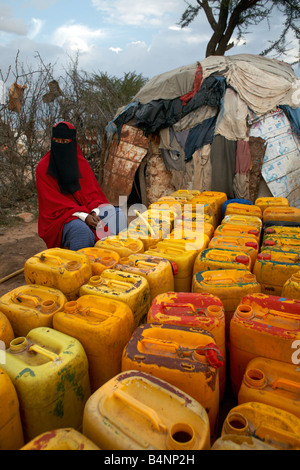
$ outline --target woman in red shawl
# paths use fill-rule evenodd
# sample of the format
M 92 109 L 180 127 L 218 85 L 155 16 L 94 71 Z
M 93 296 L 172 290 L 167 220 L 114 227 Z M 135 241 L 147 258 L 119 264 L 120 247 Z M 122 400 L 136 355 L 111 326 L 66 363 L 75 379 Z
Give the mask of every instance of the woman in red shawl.
M 110 224 L 114 235 L 126 225 L 125 214 L 109 204 L 97 181 L 95 176 L 88 162 L 83 156 L 76 139 L 76 129 L 72 124 L 63 121 L 57 124 L 52 130 L 51 149 L 45 154 L 37 165 L 36 174 L 36 181 L 39 206 L 38 231 L 39 236 L 44 240 L 48 248 L 63 247 L 75 250 L 94 245 L 96 240 L 110 235 Z

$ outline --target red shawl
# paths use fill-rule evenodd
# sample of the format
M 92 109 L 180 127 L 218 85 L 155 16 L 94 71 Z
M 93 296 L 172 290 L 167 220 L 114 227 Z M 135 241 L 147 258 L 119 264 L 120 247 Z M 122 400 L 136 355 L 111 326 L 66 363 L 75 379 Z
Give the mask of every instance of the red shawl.
M 36 172 L 36 181 L 39 206 L 38 229 L 38 234 L 45 242 L 48 248 L 60 247 L 61 243 L 62 232 L 64 224 L 76 218 L 72 214 L 78 211 L 89 213 L 101 204 L 109 204 L 97 181 L 95 176 L 89 164 L 82 154 L 78 144 L 77 149 L 79 168 L 81 174 L 80 183 L 81 189 L 72 195 L 66 195 L 61 193 L 56 179 L 47 174 L 50 155 L 50 150 L 45 154 L 37 165 Z

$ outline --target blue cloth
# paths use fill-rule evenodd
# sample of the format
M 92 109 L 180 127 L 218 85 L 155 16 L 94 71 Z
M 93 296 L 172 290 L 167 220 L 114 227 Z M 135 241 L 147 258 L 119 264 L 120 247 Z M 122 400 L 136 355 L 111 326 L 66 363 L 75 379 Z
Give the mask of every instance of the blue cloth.
M 64 225 L 62 234 L 61 247 L 67 248 L 71 250 L 76 251 L 83 248 L 89 247 L 93 247 L 95 243 L 95 236 L 91 229 L 89 228 L 87 224 L 79 219 L 75 219 Z
M 185 160 L 189 162 L 192 158 L 194 152 L 202 147 L 207 144 L 211 144 L 214 138 L 215 127 L 217 116 L 205 119 L 205 120 L 190 130 L 187 137 L 184 149 L 185 151 Z
M 281 105 L 280 107 L 284 112 L 287 116 L 291 125 L 292 129 L 295 134 L 300 135 L 300 108 L 298 107 L 294 109 L 287 105 Z

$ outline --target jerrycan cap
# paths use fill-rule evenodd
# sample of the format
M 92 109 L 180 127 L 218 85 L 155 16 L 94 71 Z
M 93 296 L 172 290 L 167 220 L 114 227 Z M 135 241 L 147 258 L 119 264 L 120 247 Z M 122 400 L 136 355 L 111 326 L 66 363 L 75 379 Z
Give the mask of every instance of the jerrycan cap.
M 265 231 L 266 234 L 272 234 L 276 233 L 275 229 L 271 228 L 266 228 Z
M 263 253 L 259 253 L 257 257 L 260 260 L 266 261 L 271 260 L 271 255 L 270 253 L 266 253 L 262 252 Z
M 171 261 L 170 262 L 172 267 L 173 273 L 174 275 L 178 274 L 178 267 L 176 263 L 177 262 Z
M 273 240 L 265 240 L 263 244 L 265 245 L 263 246 L 273 246 L 277 243 Z
M 10 351 L 13 353 L 19 353 L 27 349 L 29 343 L 28 342 L 27 338 L 22 336 L 23 337 L 18 337 L 13 339 L 10 343 Z
M 235 260 L 237 263 L 241 263 L 245 265 L 247 265 L 249 262 L 249 257 L 246 255 L 237 255 L 235 259 Z
M 250 234 L 254 234 L 252 235 L 258 236 L 259 235 L 259 231 L 256 229 L 252 229 L 247 232 Z
M 256 242 L 255 241 L 251 242 L 253 241 L 249 242 L 247 242 L 246 241 L 245 246 L 254 248 L 255 249 L 259 248 L 258 247 Z

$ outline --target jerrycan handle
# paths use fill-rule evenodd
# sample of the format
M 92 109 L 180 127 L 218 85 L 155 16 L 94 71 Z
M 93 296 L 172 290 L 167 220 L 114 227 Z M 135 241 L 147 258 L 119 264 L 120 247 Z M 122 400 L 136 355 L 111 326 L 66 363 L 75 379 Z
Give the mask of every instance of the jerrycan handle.
M 107 313 L 102 310 L 100 310 L 90 307 L 85 307 L 81 312 L 84 316 L 88 316 L 90 315 L 96 317 L 104 317 L 104 319 L 106 319 L 110 317 L 110 314 Z
M 296 314 L 286 313 L 269 309 L 267 312 L 259 312 L 259 311 L 255 313 L 258 318 L 262 318 L 268 315 L 279 316 L 277 317 L 285 318 L 293 320 L 298 320 L 299 322 L 300 318 L 298 314 Z
M 58 264 L 62 264 L 62 261 L 60 257 L 58 256 L 53 255 L 46 253 L 42 253 L 40 257 L 40 259 L 43 263 L 46 259 L 47 258 L 51 260 L 57 261 Z
M 46 357 L 52 361 L 54 361 L 59 358 L 59 355 L 56 354 L 36 344 L 34 344 L 28 348 L 29 351 L 33 351 Z
M 175 353 L 179 350 L 179 346 L 178 343 L 171 341 L 165 341 L 154 338 L 141 338 L 143 339 L 139 342 L 142 344 L 147 344 L 153 347 L 153 349 L 158 349 L 165 348 L 170 350 L 173 349 Z
M 190 308 L 194 314 L 195 311 L 195 308 L 193 304 L 189 303 L 172 303 L 162 302 L 161 305 L 164 308 L 170 307 L 171 308 Z
M 291 445 L 296 448 L 299 448 L 300 444 L 300 439 L 293 433 L 266 425 L 259 425 L 255 433 L 255 437 L 264 441 L 271 444 L 283 442 L 287 443 Z
M 148 222 L 147 221 L 137 210 L 134 210 L 135 214 L 145 223 L 150 232 L 152 236 L 155 236 L 155 233 Z
M 36 307 L 39 305 L 39 302 L 37 298 L 33 296 L 25 294 L 18 294 L 14 297 L 14 301 L 15 300 L 19 302 L 28 301 L 26 302 L 31 302 L 35 305 L 33 306 Z
M 132 408 L 136 411 L 140 413 L 150 420 L 150 421 L 156 430 L 166 432 L 167 427 L 160 419 L 155 410 L 142 403 L 136 399 L 130 396 L 122 390 L 116 390 L 113 392 L 113 396 L 119 399 L 128 406 Z
M 292 392 L 297 391 L 299 392 L 300 390 L 300 383 L 287 379 L 283 378 L 279 378 L 273 383 L 269 385 L 274 389 L 280 388 L 281 389 Z
M 157 263 L 149 262 L 141 260 L 137 260 L 135 263 L 137 266 L 142 265 L 140 266 L 152 267 L 156 267 L 157 265 Z
M 124 287 L 126 289 L 133 286 L 131 284 L 124 281 L 114 280 L 108 280 L 107 283 L 107 285 L 113 287 L 113 286 Z

